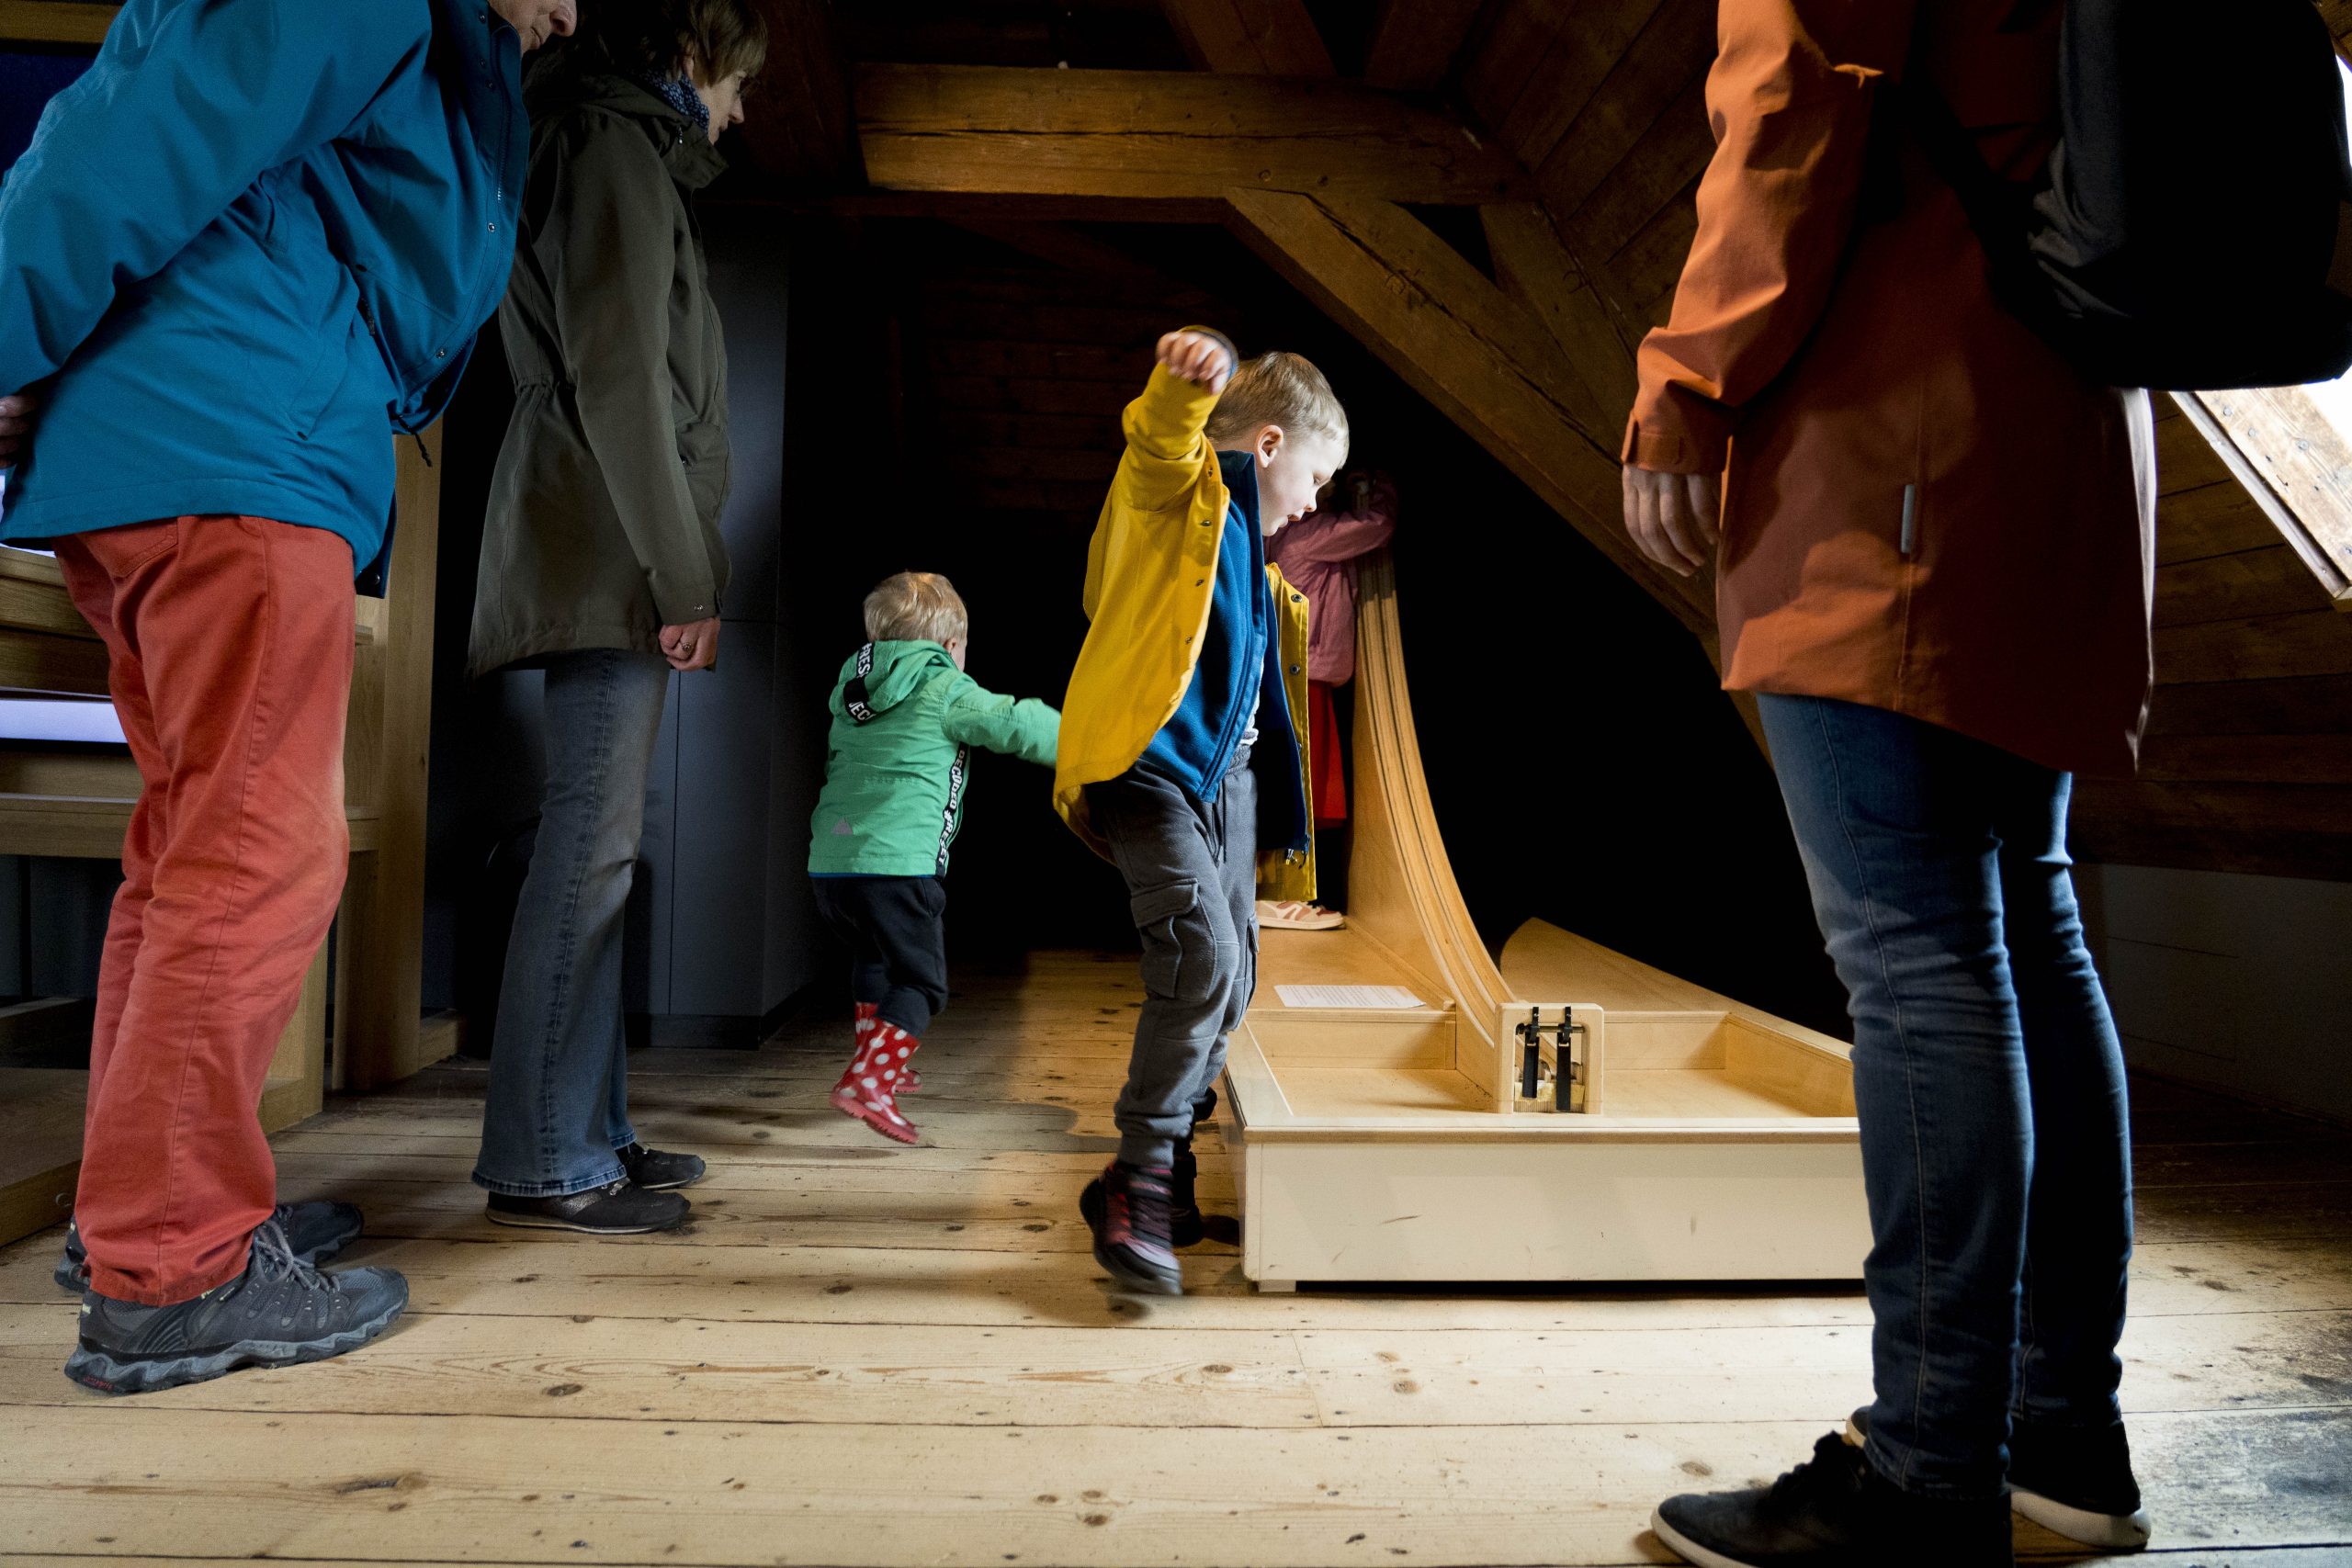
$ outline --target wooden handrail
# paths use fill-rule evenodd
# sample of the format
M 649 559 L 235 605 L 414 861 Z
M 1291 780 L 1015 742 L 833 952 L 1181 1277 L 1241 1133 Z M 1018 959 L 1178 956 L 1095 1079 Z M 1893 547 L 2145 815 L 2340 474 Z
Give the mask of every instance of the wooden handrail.
M 96 3 L 92 0 L 0 0 L 0 43 L 25 43 L 95 47 L 102 43 L 119 9 L 119 5 Z

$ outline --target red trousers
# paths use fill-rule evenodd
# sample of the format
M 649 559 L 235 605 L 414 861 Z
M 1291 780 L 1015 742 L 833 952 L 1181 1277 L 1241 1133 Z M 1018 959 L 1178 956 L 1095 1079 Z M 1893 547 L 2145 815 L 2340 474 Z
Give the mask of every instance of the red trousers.
M 348 856 L 342 754 L 355 640 L 351 547 L 328 531 L 245 517 L 185 517 L 61 538 L 55 546 L 74 601 L 109 648 L 111 694 L 144 785 L 131 819 L 103 954 L 76 1217 L 100 1293 L 152 1305 L 188 1300 L 244 1269 L 250 1235 L 276 1204 L 274 1160 L 258 1122 L 258 1103 L 273 1055 L 340 900 Z

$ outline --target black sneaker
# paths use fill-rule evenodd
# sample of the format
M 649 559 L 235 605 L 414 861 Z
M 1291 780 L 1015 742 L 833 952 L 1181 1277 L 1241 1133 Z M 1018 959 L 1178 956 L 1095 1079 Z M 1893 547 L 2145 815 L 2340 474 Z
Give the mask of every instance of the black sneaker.
M 1197 1160 L 1193 1153 L 1192 1134 L 1188 1134 L 1176 1141 L 1172 1168 L 1170 1227 L 1171 1245 L 1179 1248 L 1193 1247 L 1205 1238 L 1205 1221 L 1196 1199 Z M 1193 1126 L 1197 1128 L 1214 1113 L 1219 1099 L 1213 1089 L 1193 1107 Z
M 2134 1551 L 2146 1547 L 2152 1536 L 2152 1521 L 2132 1472 L 2128 1441 L 2120 1420 L 2102 1430 L 2069 1429 L 2019 1422 L 2014 1423 L 2010 1441 L 2011 1505 L 2017 1513 L 2075 1542 L 2115 1550 Z
M 1093 1257 L 1118 1284 L 1144 1293 L 1182 1295 L 1181 1265 L 1175 1256 L 1170 1231 L 1172 1170 L 1146 1170 L 1115 1160 L 1081 1194 L 1080 1208 L 1093 1235 Z
M 2146 1547 L 2152 1536 L 2152 1522 L 2132 1468 L 2128 1440 L 2121 1421 L 2101 1430 L 2052 1427 L 2013 1417 L 2008 1478 L 2014 1512 L 2083 1545 L 2132 1551 Z M 1869 1410 L 1864 1406 L 1849 1418 L 1848 1440 L 1859 1447 L 1867 1440 Z
M 377 1337 L 402 1313 L 409 1294 L 401 1275 L 386 1269 L 354 1269 L 329 1275 L 304 1263 L 291 1251 L 282 1229 L 273 1221 L 254 1231 L 247 1269 L 235 1279 L 188 1302 L 162 1306 L 142 1305 L 84 1292 L 79 1344 L 63 1369 L 70 1380 L 106 1393 L 138 1393 L 206 1381 L 246 1366 L 281 1366 L 329 1359 L 357 1348 Z
M 646 1191 L 668 1190 L 691 1186 L 706 1177 L 707 1166 L 700 1156 L 652 1150 L 637 1142 L 616 1151 L 631 1184 Z
M 361 1210 L 349 1204 L 321 1201 L 277 1205 L 271 1218 L 284 1232 L 295 1258 L 315 1268 L 334 1257 L 364 1230 Z M 60 1288 L 78 1295 L 89 1286 L 88 1258 L 75 1223 L 69 1218 L 62 1258 L 52 1275 Z
M 606 1235 L 636 1235 L 673 1229 L 684 1223 L 691 1213 L 690 1201 L 673 1193 L 648 1191 L 623 1179 L 603 1187 L 561 1196 L 517 1197 L 492 1192 L 488 1197 L 486 1217 L 496 1224 L 527 1228 L 548 1228 Z
M 2014 1568 L 2009 1512 L 2001 1497 L 1962 1502 L 1906 1495 L 1881 1477 L 1858 1448 L 1835 1432 L 1818 1440 L 1814 1458 L 1767 1487 L 1734 1493 L 1671 1496 L 1653 1513 L 1652 1529 L 1666 1546 L 1702 1568 Z

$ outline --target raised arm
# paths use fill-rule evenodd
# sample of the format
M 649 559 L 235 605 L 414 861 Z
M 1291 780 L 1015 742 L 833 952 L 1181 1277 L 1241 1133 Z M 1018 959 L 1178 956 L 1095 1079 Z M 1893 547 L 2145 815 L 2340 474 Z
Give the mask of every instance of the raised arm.
M 1123 419 L 1125 446 L 1114 490 L 1127 504 L 1148 513 L 1162 512 L 1196 482 L 1209 458 L 1204 425 L 1239 361 L 1231 341 L 1207 329 L 1193 328 L 1165 335 L 1159 343 L 1155 367 L 1144 393 L 1127 407 Z
M 0 394 L 17 392 L 58 372 L 96 327 L 120 291 L 157 273 L 265 174 L 346 131 L 409 57 L 430 47 L 431 14 L 424 0 L 371 0 L 335 6 L 317 0 L 134 0 L 115 23 L 94 69 L 49 106 L 30 148 L 0 185 Z
M 1036 699 L 1019 699 L 992 694 L 967 676 L 959 676 L 943 712 L 943 728 L 958 744 L 972 745 L 1050 768 L 1057 763 L 1060 715 L 1053 706 Z

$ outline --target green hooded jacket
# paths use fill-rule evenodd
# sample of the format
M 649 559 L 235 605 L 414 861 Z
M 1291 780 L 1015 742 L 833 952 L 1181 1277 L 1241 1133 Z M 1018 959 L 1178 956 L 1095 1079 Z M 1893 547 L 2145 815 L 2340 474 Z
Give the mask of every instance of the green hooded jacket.
M 551 653 L 605 648 L 659 653 L 659 628 L 717 617 L 729 570 L 719 525 L 730 482 L 725 347 L 692 199 L 725 165 L 705 135 L 650 89 L 620 76 L 586 71 L 567 48 L 534 63 L 525 81 L 531 149 L 515 269 L 499 319 L 517 398 L 491 485 L 468 667 L 477 675 Z
M 960 829 L 969 771 L 969 749 L 976 746 L 1048 768 L 1056 764 L 1060 715 L 1044 701 L 994 695 L 958 670 L 944 647 L 931 641 L 884 641 L 867 645 L 845 662 L 830 704 L 832 716 L 826 781 L 812 819 L 811 875 L 929 876 L 945 873 L 950 847 Z

